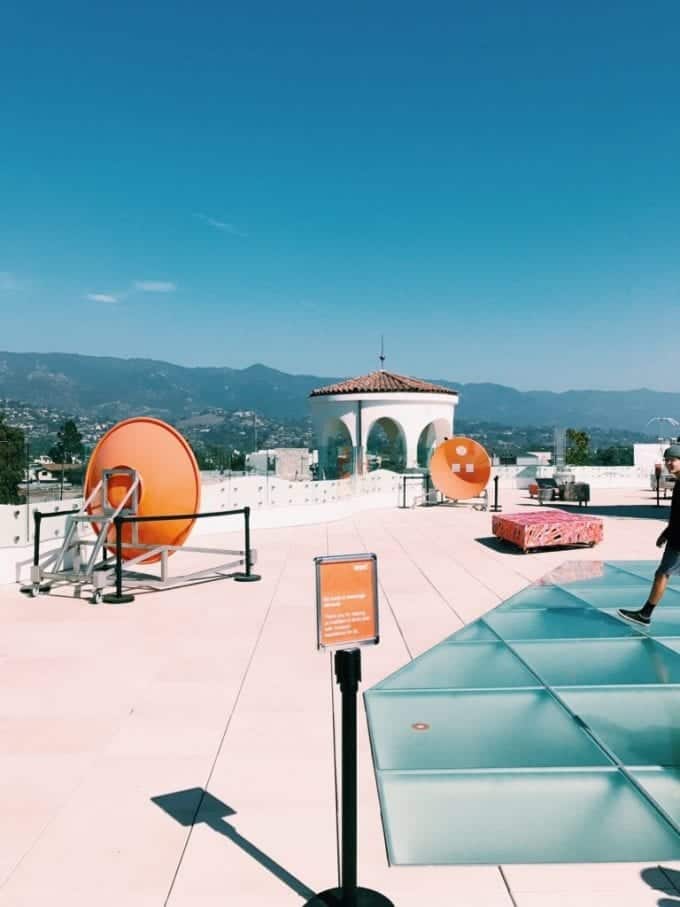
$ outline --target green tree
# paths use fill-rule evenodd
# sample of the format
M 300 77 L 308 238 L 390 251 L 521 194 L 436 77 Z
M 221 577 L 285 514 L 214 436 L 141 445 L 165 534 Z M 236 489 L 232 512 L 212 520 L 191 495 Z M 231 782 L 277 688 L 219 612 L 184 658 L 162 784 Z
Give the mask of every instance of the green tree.
M 24 470 L 24 462 L 25 440 L 23 431 L 6 423 L 4 413 L 0 413 L 0 504 L 17 504 L 20 500 L 18 485 L 22 481 Z
M 566 433 L 567 448 L 566 451 L 566 463 L 572 465 L 587 465 L 590 461 L 590 436 L 584 431 L 569 428 Z
M 81 434 L 78 430 L 76 423 L 73 419 L 67 419 L 57 433 L 57 444 L 50 449 L 49 454 L 53 462 L 61 464 L 60 481 L 60 500 L 63 499 L 64 479 L 64 464 L 72 465 L 74 457 L 82 458 L 84 451 Z
M 57 443 L 49 450 L 49 455 L 53 462 L 63 464 L 72 464 L 74 457 L 83 457 L 84 449 L 82 442 L 82 436 L 77 427 L 76 423 L 73 419 L 69 419 L 64 422 L 57 435 Z
M 634 464 L 633 448 L 626 446 L 608 446 L 597 449 L 592 460 L 592 465 L 615 466 L 628 466 Z

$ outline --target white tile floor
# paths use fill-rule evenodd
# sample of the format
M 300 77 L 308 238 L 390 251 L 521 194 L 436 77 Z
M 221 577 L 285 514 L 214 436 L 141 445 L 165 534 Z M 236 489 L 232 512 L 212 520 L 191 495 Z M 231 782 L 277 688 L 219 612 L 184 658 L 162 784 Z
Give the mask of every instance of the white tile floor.
M 491 515 L 463 507 L 368 511 L 323 524 L 254 531 L 261 583 L 239 585 L 229 580 L 169 592 L 140 595 L 130 606 L 92 605 L 64 590 L 35 600 L 23 598 L 15 585 L 0 586 L 0 906 L 41 907 L 45 904 L 96 907 L 189 907 L 301 905 L 311 893 L 337 884 L 332 720 L 338 704 L 328 654 L 315 651 L 314 555 L 374 551 L 378 556 L 381 602 L 381 645 L 363 652 L 363 690 L 566 560 L 657 559 L 655 539 L 668 510 L 656 511 L 649 491 L 594 491 L 592 513 L 606 507 L 604 542 L 591 550 L 575 549 L 523 555 L 490 542 Z M 364 717 L 359 707 L 359 883 L 385 893 L 399 907 L 570 907 L 680 904 L 680 867 L 649 864 L 475 867 L 388 867 Z M 193 828 L 176 820 L 150 798 L 200 787 L 227 806 L 225 818 L 201 814 Z M 522 492 L 504 493 L 504 511 L 537 507 Z M 213 541 L 232 546 L 235 540 L 223 537 Z

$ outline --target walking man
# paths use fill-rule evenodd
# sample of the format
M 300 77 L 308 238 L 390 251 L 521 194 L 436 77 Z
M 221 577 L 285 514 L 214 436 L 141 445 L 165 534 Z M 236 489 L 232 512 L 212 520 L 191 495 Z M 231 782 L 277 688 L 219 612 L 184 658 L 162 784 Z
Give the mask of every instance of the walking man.
M 664 459 L 667 470 L 675 479 L 672 495 L 669 521 L 667 526 L 659 536 L 656 543 L 658 547 L 666 546 L 655 575 L 647 602 L 638 610 L 619 609 L 618 614 L 631 621 L 641 625 L 648 625 L 655 607 L 661 600 L 665 592 L 669 577 L 680 572 L 680 444 L 673 444 L 664 451 Z

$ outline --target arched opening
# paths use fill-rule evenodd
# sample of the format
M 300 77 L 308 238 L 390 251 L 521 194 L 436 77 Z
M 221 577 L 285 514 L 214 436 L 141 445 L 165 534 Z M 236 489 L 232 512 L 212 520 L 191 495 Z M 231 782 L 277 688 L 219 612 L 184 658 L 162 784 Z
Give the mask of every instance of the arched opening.
M 385 417 L 373 423 L 369 432 L 366 445 L 367 470 L 371 471 L 380 468 L 391 470 L 397 472 L 403 472 L 406 465 L 406 443 L 403 431 L 400 425 L 392 419 Z
M 330 479 L 341 479 L 350 477 L 354 470 L 354 454 L 351 436 L 347 426 L 339 419 L 334 419 L 326 427 L 325 434 L 326 442 L 323 449 L 319 451 L 320 455 L 321 478 Z
M 447 437 L 451 437 L 451 425 L 444 419 L 437 419 L 428 424 L 421 432 L 418 440 L 417 449 L 417 462 L 419 467 L 428 468 L 430 458 L 435 447 Z

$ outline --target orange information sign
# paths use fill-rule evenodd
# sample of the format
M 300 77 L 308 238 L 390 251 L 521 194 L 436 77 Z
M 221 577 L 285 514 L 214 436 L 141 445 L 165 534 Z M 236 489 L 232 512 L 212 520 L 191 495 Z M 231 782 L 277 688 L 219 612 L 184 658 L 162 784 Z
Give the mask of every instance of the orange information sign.
M 317 648 L 342 648 L 377 643 L 379 639 L 378 621 L 377 560 L 374 554 L 315 557 L 317 598 Z

